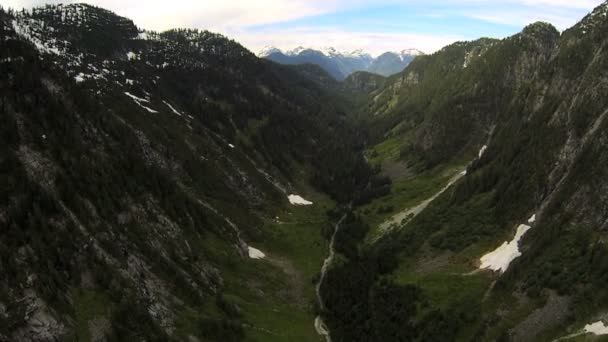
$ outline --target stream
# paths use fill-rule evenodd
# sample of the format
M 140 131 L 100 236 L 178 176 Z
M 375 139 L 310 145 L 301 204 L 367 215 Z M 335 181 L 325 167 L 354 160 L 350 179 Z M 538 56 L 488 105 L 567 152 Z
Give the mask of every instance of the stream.
M 381 228 L 384 232 L 393 226 L 400 223 L 405 219 L 409 220 L 416 216 L 421 212 L 434 200 L 446 191 L 447 189 L 461 178 L 466 175 L 466 171 L 458 173 L 451 178 L 446 186 L 429 198 L 414 207 L 408 208 L 402 211 L 381 224 Z M 342 222 L 346 219 L 347 214 L 344 214 L 336 224 L 329 245 L 329 255 L 325 260 L 321 269 L 321 275 L 316 287 L 316 296 L 321 311 L 325 311 L 325 304 L 320 289 L 322 284 L 325 280 L 327 271 L 333 261 L 335 254 L 335 238 L 341 227 Z M 317 316 L 314 322 L 314 326 L 317 333 L 324 338 L 326 342 L 331 342 L 330 332 L 327 326 L 321 316 Z
M 340 229 L 341 224 L 346 218 L 348 214 L 344 214 L 336 224 L 334 228 L 334 231 L 330 240 L 329 249 L 329 254 L 322 265 L 320 278 L 316 286 L 316 295 L 319 306 L 321 311 L 325 310 L 325 304 L 321 292 L 320 288 L 326 277 L 327 270 L 333 261 L 335 254 L 335 240 L 336 236 Z M 315 329 L 319 335 L 325 338 L 326 342 L 331 342 L 331 338 L 327 327 L 320 316 L 317 316 L 314 323 Z

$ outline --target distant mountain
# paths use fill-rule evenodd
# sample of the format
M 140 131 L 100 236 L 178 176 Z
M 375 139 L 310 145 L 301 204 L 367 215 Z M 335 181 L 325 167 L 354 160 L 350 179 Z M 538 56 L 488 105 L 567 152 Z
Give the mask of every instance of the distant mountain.
M 350 52 L 341 52 L 332 47 L 319 49 L 306 48 L 301 46 L 288 51 L 283 51 L 275 47 L 266 47 L 258 53 L 259 57 L 265 58 L 281 64 L 295 65 L 302 64 L 315 64 L 321 67 L 329 73 L 334 78 L 341 81 L 345 79 L 354 72 L 361 71 L 366 71 L 385 76 L 389 76 L 402 71 L 416 56 L 423 55 L 421 51 L 413 49 L 407 49 L 400 52 L 387 52 L 375 58 L 361 49 Z
M 413 49 L 407 49 L 398 53 L 394 52 L 387 52 L 377 57 L 370 66 L 367 71 L 373 73 L 385 76 L 389 76 L 403 71 L 417 56 L 424 55 L 421 51 Z

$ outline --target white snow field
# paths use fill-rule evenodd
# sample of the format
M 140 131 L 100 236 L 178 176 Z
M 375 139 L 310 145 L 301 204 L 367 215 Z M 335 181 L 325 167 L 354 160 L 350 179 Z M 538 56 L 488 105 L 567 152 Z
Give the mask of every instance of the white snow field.
M 603 322 L 599 321 L 591 324 L 587 324 L 584 328 L 585 333 L 591 333 L 597 335 L 608 335 L 608 326 L 606 326 Z
M 483 145 L 478 154 L 478 158 L 481 158 L 487 149 L 488 148 L 487 145 Z
M 261 259 L 265 258 L 265 254 L 261 251 L 257 249 L 250 246 L 248 246 L 248 252 L 249 258 L 254 259 Z
M 514 239 L 509 242 L 505 241 L 502 245 L 493 251 L 481 257 L 481 262 L 480 269 L 489 269 L 495 271 L 499 271 L 503 272 L 506 271 L 512 261 L 521 255 L 519 248 L 519 241 L 532 226 L 522 224 L 518 226 Z
M 292 194 L 291 193 L 288 197 L 289 201 L 292 205 L 311 205 L 314 203 L 312 202 L 307 200 L 298 195 Z

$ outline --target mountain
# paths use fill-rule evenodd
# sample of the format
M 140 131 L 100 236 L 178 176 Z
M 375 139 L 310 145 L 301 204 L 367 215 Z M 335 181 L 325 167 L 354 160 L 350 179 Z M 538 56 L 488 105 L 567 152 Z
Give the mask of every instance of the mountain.
M 387 52 L 375 58 L 373 62 L 366 71 L 385 76 L 396 74 L 402 71 L 418 56 L 425 55 L 421 52 L 414 49 L 407 49 L 409 50 L 404 50 L 398 53 L 392 52 Z
M 258 53 L 259 57 L 265 58 L 281 64 L 297 65 L 302 64 L 315 64 L 320 66 L 336 79 L 342 81 L 351 74 L 358 71 L 366 71 L 385 76 L 389 76 L 403 70 L 414 58 L 424 54 L 416 49 L 409 49 L 398 52 L 387 52 L 375 58 L 361 50 L 357 50 L 350 52 L 340 52 L 333 48 L 316 49 L 300 47 L 284 52 L 277 48 L 273 47 L 266 47 Z
M 608 1 L 561 34 L 550 23 L 533 23 L 511 37 L 454 43 L 430 55 L 418 56 L 403 71 L 387 77 L 360 70 L 339 81 L 316 64 L 281 65 L 258 57 L 234 41 L 208 31 L 176 29 L 158 33 L 137 28 L 129 18 L 86 4 L 50 5 L 22 12 L 0 10 L 0 272 L 0 341 L 320 341 L 539 341 L 603 339 L 607 333 L 608 209 L 608 97 Z M 336 50 L 310 51 L 301 48 L 288 54 L 337 55 Z
M 359 94 L 364 93 L 372 93 L 382 88 L 386 79 L 386 78 L 380 75 L 373 73 L 363 71 L 359 71 L 353 73 L 346 78 L 343 83 L 345 88 L 355 90 L 359 92 Z
M 401 73 L 388 78 L 367 107 L 368 125 L 372 127 L 371 145 L 365 155 L 393 179 L 392 193 L 358 209 L 339 229 L 345 235 L 333 242 L 343 257 L 327 272 L 322 288 L 325 310 L 322 317 L 334 340 L 535 341 L 600 338 L 605 333 L 608 292 L 604 285 L 608 255 L 606 244 L 605 177 L 607 110 L 605 69 L 607 61 L 608 2 L 603 4 L 573 27 L 561 33 L 548 23 L 529 24 L 522 32 L 502 40 L 484 39 L 453 44 L 431 55 L 418 58 Z
M 174 30 L 160 33 L 139 30 L 132 21 L 100 8 L 82 4 L 45 6 L 29 12 L 0 11 L 0 251 L 0 341 L 93 340 L 235 340 L 273 336 L 277 317 L 289 311 L 282 323 L 292 328 L 284 334 L 286 339 L 317 338 L 313 326 L 314 287 L 312 281 L 322 264 L 327 244 L 321 233 L 326 229 L 326 211 L 355 197 L 370 198 L 370 179 L 375 171 L 363 159 L 360 131 L 348 122 L 351 105 L 334 94 L 342 90 L 329 83 L 330 76 L 321 70 L 309 71 L 261 60 L 234 41 L 208 31 Z

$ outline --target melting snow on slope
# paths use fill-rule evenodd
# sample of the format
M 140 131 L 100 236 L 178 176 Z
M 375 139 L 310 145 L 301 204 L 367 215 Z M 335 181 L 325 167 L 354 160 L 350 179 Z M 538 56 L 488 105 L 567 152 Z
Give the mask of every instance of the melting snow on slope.
M 250 246 L 248 246 L 248 252 L 249 258 L 254 259 L 261 259 L 265 258 L 265 254 L 261 251 L 257 249 Z
M 587 324 L 584 328 L 585 333 L 591 333 L 597 335 L 608 335 L 608 326 L 606 326 L 603 322 L 599 321 L 591 324 Z
M 533 215 L 529 218 L 528 223 L 531 224 L 535 223 L 536 219 L 536 214 Z
M 170 108 L 173 112 L 174 113 L 179 116 L 181 116 L 183 115 L 179 112 L 172 106 L 167 102 L 163 100 L 163 103 Z
M 487 145 L 484 145 L 480 150 L 478 154 L 478 158 L 481 158 L 487 149 Z
M 143 102 L 148 103 L 150 102 L 146 99 L 140 98 L 128 92 L 125 92 L 124 94 L 130 97 L 141 107 L 151 113 L 157 113 L 159 112 L 146 106 L 141 103 Z
M 43 41 L 37 34 L 35 28 L 39 28 L 43 23 L 34 20 L 30 20 L 24 23 L 20 23 L 16 20 L 13 20 L 12 23 L 13 28 L 18 35 L 34 44 L 37 49 L 41 52 L 46 53 L 59 55 L 62 53 L 57 47 L 49 45 L 53 43 L 57 43 L 56 39 L 53 39 L 45 43 Z
M 495 271 L 499 271 L 503 272 L 506 271 L 510 263 L 522 254 L 519 250 L 519 241 L 531 227 L 527 225 L 522 224 L 517 228 L 517 232 L 513 240 L 509 242 L 505 241 L 502 245 L 493 251 L 485 255 L 481 259 L 480 269 L 489 269 Z
M 81 73 L 74 77 L 74 78 L 76 82 L 76 83 L 80 83 L 85 81 L 84 75 L 85 74 Z
M 293 205 L 311 205 L 314 203 L 312 202 L 307 200 L 298 195 L 297 195 L 292 194 L 288 196 L 289 202 Z
M 129 51 L 126 55 L 128 60 L 134 60 L 139 59 L 139 57 L 136 53 Z

